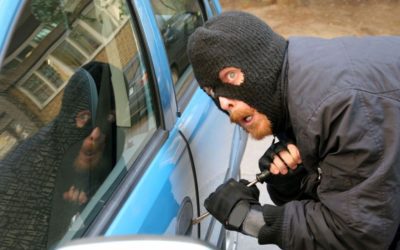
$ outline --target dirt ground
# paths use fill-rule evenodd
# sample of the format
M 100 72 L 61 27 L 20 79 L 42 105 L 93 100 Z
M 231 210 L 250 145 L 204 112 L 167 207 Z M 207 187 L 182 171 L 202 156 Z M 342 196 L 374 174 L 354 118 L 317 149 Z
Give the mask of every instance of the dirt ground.
M 220 0 L 223 11 L 234 10 L 242 10 L 252 13 L 266 21 L 275 31 L 286 37 L 294 35 L 305 35 L 329 38 L 340 36 L 349 35 L 361 36 L 368 35 L 400 35 L 400 1 L 396 0 L 274 0 Z

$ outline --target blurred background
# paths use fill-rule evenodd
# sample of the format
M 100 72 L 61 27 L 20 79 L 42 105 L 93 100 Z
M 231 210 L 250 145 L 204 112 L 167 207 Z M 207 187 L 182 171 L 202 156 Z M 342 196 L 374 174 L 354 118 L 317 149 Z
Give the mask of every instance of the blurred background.
M 308 35 L 329 38 L 346 35 L 375 35 L 400 34 L 400 1 L 396 0 L 237 0 L 233 1 L 225 0 L 220 0 L 223 10 L 242 10 L 252 13 L 266 21 L 275 31 L 286 37 L 294 35 Z
M 273 30 L 287 38 L 291 36 L 313 36 L 327 38 L 331 38 L 339 36 L 394 35 L 400 35 L 400 0 L 234 0 L 220 0 L 223 11 L 234 10 L 240 10 L 252 13 L 265 21 L 271 26 Z M 249 137 L 249 139 L 241 166 L 241 173 L 243 179 L 253 180 L 258 172 L 258 160 L 271 144 L 272 138 L 268 137 L 260 141 L 256 141 Z M 255 238 L 239 235 L 238 246 L 238 250 L 275 250 L 280 249 L 274 245 L 266 245 L 260 246 Z M 269 198 L 264 186 L 257 184 L 260 190 L 260 200 L 262 204 L 268 203 L 272 204 Z

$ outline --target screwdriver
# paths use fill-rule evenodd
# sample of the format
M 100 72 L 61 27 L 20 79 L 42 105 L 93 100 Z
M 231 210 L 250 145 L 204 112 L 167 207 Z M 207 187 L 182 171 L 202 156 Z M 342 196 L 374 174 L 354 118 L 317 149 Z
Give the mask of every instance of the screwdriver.
M 250 187 L 254 185 L 259 182 L 262 183 L 267 179 L 270 174 L 271 174 L 269 170 L 266 170 L 260 173 L 256 174 L 256 179 L 251 182 L 248 185 L 247 183 L 247 187 Z M 192 225 L 198 224 L 199 223 L 205 218 L 211 214 L 208 212 L 206 212 L 204 213 L 198 217 L 193 219 L 192 221 Z

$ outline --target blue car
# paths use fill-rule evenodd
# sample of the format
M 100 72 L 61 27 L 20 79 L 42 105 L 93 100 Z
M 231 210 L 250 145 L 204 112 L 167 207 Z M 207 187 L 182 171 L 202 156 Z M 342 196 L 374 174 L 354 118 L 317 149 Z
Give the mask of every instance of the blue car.
M 75 239 L 99 236 L 148 235 L 185 236 L 200 240 L 222 249 L 235 249 L 237 234 L 225 231 L 221 225 L 209 215 L 200 224 L 192 225 L 192 219 L 206 212 L 203 206 L 204 199 L 219 185 L 229 178 L 239 178 L 239 167 L 247 139 L 245 131 L 230 122 L 228 117 L 217 109 L 210 98 L 198 87 L 186 54 L 186 42 L 191 33 L 212 16 L 222 12 L 218 0 L 81 0 L 1 0 L 0 5 L 0 238 L 0 249 L 55 249 Z

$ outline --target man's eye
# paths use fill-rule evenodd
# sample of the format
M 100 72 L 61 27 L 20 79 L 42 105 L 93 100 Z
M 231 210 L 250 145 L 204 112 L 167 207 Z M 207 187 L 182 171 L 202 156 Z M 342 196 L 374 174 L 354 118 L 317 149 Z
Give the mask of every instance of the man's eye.
M 228 79 L 230 80 L 234 80 L 236 77 L 236 72 L 231 71 L 231 72 L 228 73 Z

